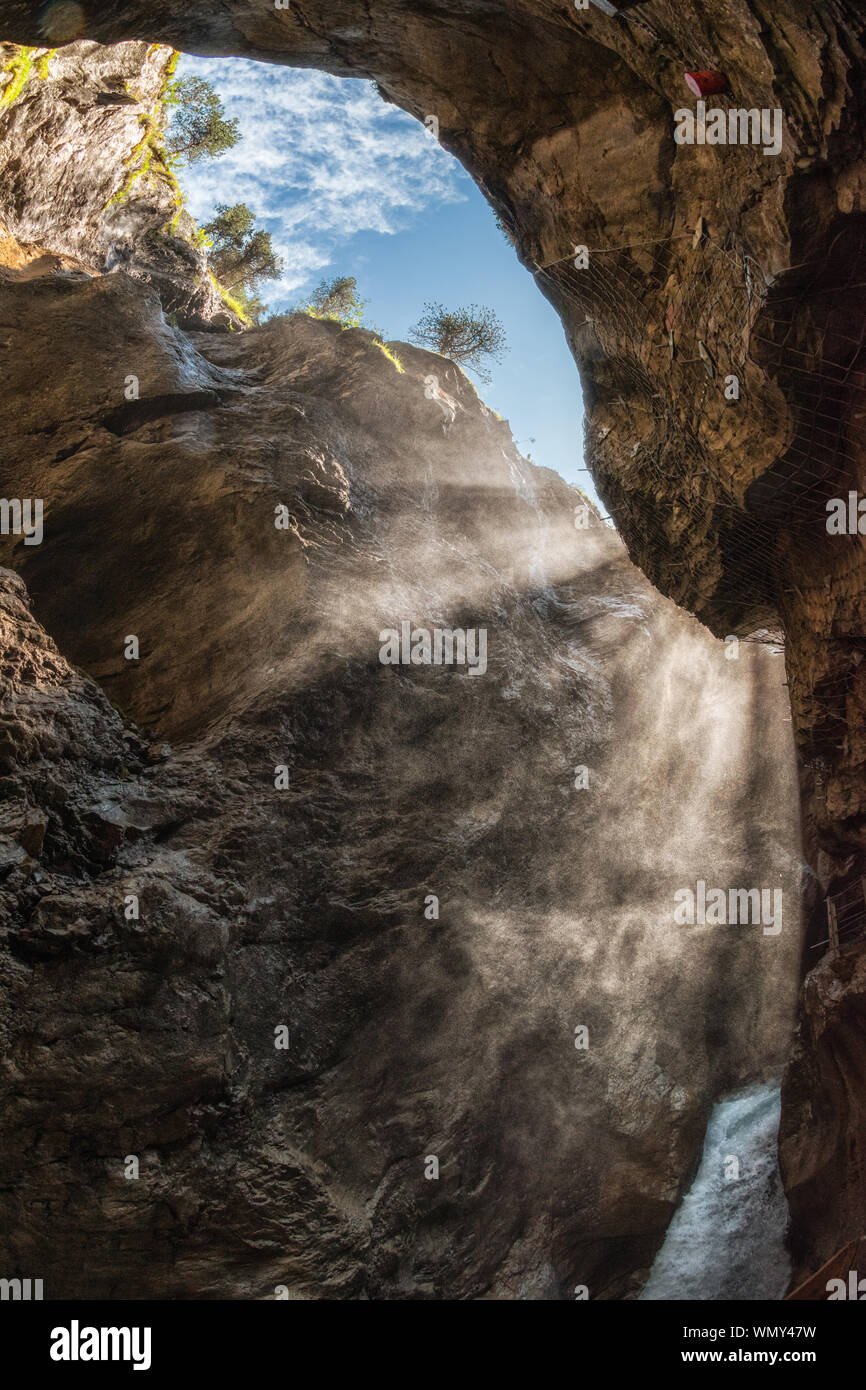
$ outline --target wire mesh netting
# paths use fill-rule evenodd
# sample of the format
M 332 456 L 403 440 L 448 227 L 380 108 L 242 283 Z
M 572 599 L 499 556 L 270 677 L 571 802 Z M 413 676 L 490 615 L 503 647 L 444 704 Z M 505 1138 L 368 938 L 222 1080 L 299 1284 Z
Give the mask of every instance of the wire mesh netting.
M 792 568 L 790 552 L 782 558 L 767 539 L 781 522 L 797 543 L 813 548 L 826 539 L 827 502 L 857 484 L 861 472 L 855 435 L 858 403 L 866 398 L 866 367 L 863 363 L 866 319 L 860 312 L 858 265 L 865 263 L 866 231 L 859 225 L 845 234 L 844 253 L 789 268 L 769 281 L 751 255 L 713 240 L 702 228 L 639 245 L 589 248 L 585 258 L 573 252 L 535 270 L 539 278 L 580 312 L 576 325 L 595 335 L 612 399 L 635 425 L 633 441 L 616 440 L 619 460 L 626 449 L 630 489 L 640 492 L 639 521 L 629 514 L 621 519 L 664 552 L 681 536 L 682 591 L 707 583 L 705 535 L 735 534 L 737 575 L 743 592 L 772 593 L 775 611 L 783 612 Z M 748 440 L 756 471 L 744 486 L 718 465 L 720 430 Z M 834 537 L 833 567 L 859 563 L 859 535 Z M 601 484 L 617 480 L 618 459 L 606 460 L 603 439 L 594 441 L 593 453 Z M 782 639 L 776 626 L 755 624 L 750 639 L 778 646 Z M 736 393 L 737 426 L 722 421 L 728 393 Z M 652 499 L 670 501 L 662 518 Z

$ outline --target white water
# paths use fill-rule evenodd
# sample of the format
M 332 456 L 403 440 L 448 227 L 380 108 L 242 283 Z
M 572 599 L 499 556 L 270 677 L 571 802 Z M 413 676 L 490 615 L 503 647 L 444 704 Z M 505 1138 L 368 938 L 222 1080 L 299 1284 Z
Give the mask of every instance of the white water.
M 675 1214 L 641 1295 L 641 1300 L 779 1300 L 784 1296 L 789 1276 L 789 1261 L 783 1243 L 787 1212 L 779 1175 L 776 1149 L 780 1102 L 778 1084 L 753 1086 L 715 1105 L 709 1120 L 700 1166 L 693 1184 Z

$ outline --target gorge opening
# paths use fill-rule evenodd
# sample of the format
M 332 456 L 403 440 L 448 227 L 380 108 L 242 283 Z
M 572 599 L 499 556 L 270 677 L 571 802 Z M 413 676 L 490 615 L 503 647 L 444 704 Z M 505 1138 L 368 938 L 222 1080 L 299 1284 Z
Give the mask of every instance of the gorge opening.
M 791 1206 L 794 1283 L 860 1232 L 858 1067 L 849 1032 L 859 1013 L 858 955 L 826 952 L 826 903 L 857 887 L 861 868 L 859 545 L 824 531 L 824 497 L 856 471 L 862 343 L 859 299 L 862 27 L 850 6 L 645 4 L 642 25 L 554 4 L 455 4 L 445 16 L 413 4 L 268 7 L 238 2 L 217 16 L 168 5 L 157 24 L 138 5 L 81 5 L 82 33 L 6 111 L 4 339 L 22 412 L 9 436 L 15 491 L 45 500 L 45 539 L 29 552 L 3 537 L 3 562 L 29 586 L 38 633 L 15 574 L 4 579 L 14 689 L 10 762 L 13 983 L 28 1004 L 11 1053 L 19 1069 L 53 1017 L 61 978 L 72 1047 L 29 1070 L 37 1097 L 11 1117 L 13 1141 L 46 1127 L 82 1056 L 94 1058 L 80 1115 L 57 1162 L 14 1174 L 12 1265 L 40 1262 L 61 1297 L 73 1296 L 84 1202 L 92 1297 L 235 1297 L 516 1298 L 635 1299 L 698 1163 L 711 1104 L 789 1068 L 782 1094 L 782 1167 Z M 56 198 L 23 192 L 13 173 L 53 100 L 89 113 L 107 82 L 158 69 L 157 43 L 364 75 L 420 121 L 435 113 L 443 142 L 483 186 L 538 286 L 559 312 L 583 377 L 592 474 L 631 556 L 595 513 L 578 529 L 573 489 L 527 459 L 461 373 L 418 347 L 397 347 L 400 372 L 362 331 L 297 316 L 237 334 L 209 329 L 206 284 L 185 326 L 170 295 L 196 281 L 201 261 L 164 263 L 127 203 L 129 260 L 104 272 L 112 234 L 86 118 L 77 129 L 80 180 L 42 161 Z M 786 143 L 777 161 L 757 149 L 676 147 L 670 109 L 685 66 L 724 69 L 738 104 L 786 111 Z M 376 637 L 409 615 L 415 628 L 486 629 L 485 678 L 379 664 Z M 699 882 L 783 892 L 785 930 L 767 938 L 758 924 L 675 923 L 677 894 Z M 107 427 L 131 371 L 158 410 L 118 435 Z M 47 39 L 27 5 L 10 5 L 3 36 L 20 45 Z M 116 1191 L 124 1143 L 143 1149 L 146 1187 Z M 131 147 L 121 125 L 98 149 L 122 167 Z M 127 728 L 73 668 L 87 672 L 141 731 Z M 115 1201 L 138 1250 L 113 1249 Z M 139 634 L 145 659 L 133 668 L 120 654 L 127 633 Z M 62 1216 L 50 1233 L 31 1215 L 47 1200 Z M 153 1234 L 163 1221 L 174 1233 L 170 1269 Z M 795 996 L 803 963 L 811 971 L 791 1044 Z M 281 1234 L 279 1253 L 261 1243 L 263 1212 Z M 807 1131 L 817 1105 L 826 1137 L 816 1150 Z M 145 911 L 126 920 L 116 906 L 131 895 Z M 123 1099 L 154 1095 L 144 1120 Z M 802 873 L 807 928 L 796 931 Z

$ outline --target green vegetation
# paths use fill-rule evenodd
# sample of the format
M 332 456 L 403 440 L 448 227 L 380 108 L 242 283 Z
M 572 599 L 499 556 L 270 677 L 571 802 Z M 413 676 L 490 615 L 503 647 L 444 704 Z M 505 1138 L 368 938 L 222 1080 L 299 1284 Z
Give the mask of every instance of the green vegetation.
M 274 250 L 270 233 L 255 226 L 255 215 L 246 204 L 238 203 L 233 205 L 217 204 L 215 218 L 200 229 L 205 245 L 210 246 L 210 261 L 215 275 L 223 287 L 224 297 L 229 294 L 242 306 L 244 319 L 259 324 L 266 308 L 258 294 L 263 282 L 277 278 L 282 274 L 283 263 Z
M 342 276 L 320 282 L 313 291 L 308 303 L 297 306 L 295 312 L 302 312 L 316 318 L 333 320 L 339 322 L 343 328 L 362 327 L 366 308 L 369 301 L 360 299 L 357 292 L 357 283 L 355 277 Z
M 498 212 L 494 212 L 494 220 L 497 227 L 508 243 L 513 247 L 517 245 L 515 236 L 505 224 L 502 218 Z
M 30 74 L 36 49 L 22 46 L 2 71 L 11 74 L 11 80 L 3 89 L 0 95 L 0 107 L 10 106 L 19 97 Z
M 45 52 L 38 62 L 36 70 L 38 77 L 42 80 L 47 79 L 50 62 L 57 53 L 57 49 L 55 48 Z
M 182 199 L 177 182 L 165 159 L 164 151 L 159 142 L 160 128 L 157 111 L 139 116 L 139 122 L 144 129 L 144 134 L 125 159 L 124 164 L 129 171 L 122 185 L 112 196 L 106 205 L 106 209 L 126 201 L 130 197 L 133 187 L 143 176 L 161 177 L 176 190 L 176 199 L 182 207 Z
M 166 66 L 153 109 L 139 117 L 143 134 L 124 161 L 127 172 L 122 183 L 109 200 L 106 209 L 123 203 L 138 194 L 142 180 L 169 186 L 175 213 L 158 234 L 175 234 L 209 255 L 208 277 L 225 306 L 246 326 L 261 322 L 267 310 L 258 292 L 263 282 L 280 276 L 283 264 L 273 249 L 270 233 L 254 226 L 255 215 L 245 204 L 217 205 L 214 219 L 196 230 L 190 217 L 179 230 L 186 208 L 184 195 L 175 170 L 205 157 L 217 157 L 238 142 L 238 120 L 226 121 L 222 104 L 211 84 L 197 78 L 173 79 L 181 54 L 174 51 Z
M 395 355 L 379 337 L 374 337 L 372 341 L 374 346 L 378 348 L 383 354 L 395 367 L 399 374 L 405 374 L 405 370 L 400 359 Z
M 232 296 L 219 282 L 211 271 L 208 271 L 210 280 L 225 306 L 238 316 L 247 327 L 260 320 L 252 318 L 248 310 L 240 300 Z
M 109 200 L 108 207 L 126 201 L 138 181 L 144 177 L 160 180 L 170 187 L 176 211 L 167 226 L 174 235 L 184 208 L 184 196 L 173 167 L 182 164 L 185 157 L 189 163 L 206 155 L 215 157 L 237 142 L 237 121 L 224 122 L 222 106 L 211 85 L 198 79 L 173 80 L 181 54 L 174 50 L 166 65 L 160 88 L 151 112 L 138 117 L 145 133 L 124 161 L 129 172 L 123 184 Z M 178 108 L 171 122 L 176 128 L 172 136 L 167 138 L 166 131 L 171 108 Z M 206 243 L 194 232 L 193 237 L 200 246 Z M 161 45 L 151 45 L 150 53 Z
M 472 371 L 483 381 L 490 382 L 491 376 L 486 366 L 486 359 L 499 362 L 507 349 L 504 327 L 493 310 L 488 307 L 473 304 L 453 310 L 446 310 L 440 303 L 427 302 L 419 323 L 410 330 L 410 340 L 418 345 L 426 347 Z
M 8 63 L 1 69 L 0 73 L 10 75 L 10 80 L 0 91 L 0 108 L 11 106 L 21 94 L 31 73 L 36 55 L 41 50 L 37 47 L 17 46 L 17 50 Z M 47 78 L 49 65 L 57 50 L 55 49 L 44 51 L 36 66 L 36 74 L 41 79 Z
M 239 304 L 242 312 L 240 316 L 250 323 L 257 326 L 264 322 L 268 314 L 268 307 L 256 291 L 249 292 L 240 287 L 237 291 L 235 296 L 228 296 L 232 303 Z M 228 301 L 224 293 L 224 303 Z
M 149 142 L 149 132 L 134 148 L 124 162 L 125 166 L 130 166 L 135 158 L 139 153 L 143 153 L 143 162 L 139 167 L 131 170 L 120 189 L 111 197 L 106 205 L 106 209 L 127 199 L 135 182 L 143 175 L 149 172 L 152 155 Z M 143 121 L 147 118 L 139 117 Z
M 160 89 L 152 109 L 138 118 L 144 133 L 124 161 L 127 172 L 123 182 L 106 204 L 107 209 L 125 202 L 135 195 L 142 180 L 168 185 L 175 211 L 161 231 L 180 236 L 202 251 L 211 251 L 212 270 L 208 270 L 209 279 L 225 304 L 246 326 L 259 320 L 266 309 L 255 290 L 260 280 L 281 272 L 281 265 L 271 249 L 269 233 L 251 231 L 253 214 L 245 208 L 240 220 L 249 236 L 238 235 L 238 219 L 221 222 L 221 214 L 233 211 L 219 207 L 216 221 L 201 228 L 178 231 L 186 202 L 174 168 L 206 156 L 216 157 L 237 142 L 237 121 L 225 122 L 221 104 L 211 86 L 198 79 L 173 80 L 181 54 L 175 50 L 166 65 Z M 167 138 L 166 132 L 172 110 L 172 134 Z M 232 281 L 226 285 L 219 283 L 232 271 Z M 152 44 L 150 52 L 161 46 Z
M 315 287 L 308 301 L 295 307 L 291 312 L 304 313 L 313 318 L 338 322 L 344 331 L 353 328 L 363 328 L 372 333 L 371 345 L 378 349 L 393 365 L 399 373 L 404 374 L 405 370 L 401 361 L 387 346 L 380 331 L 370 324 L 364 322 L 366 307 L 369 301 L 361 299 L 358 294 L 356 277 L 340 276 L 329 280 L 323 280 Z
M 398 361 L 386 348 L 380 331 L 365 320 L 366 307 L 369 301 L 359 298 L 356 277 L 339 276 L 329 280 L 322 280 L 311 293 L 310 298 L 291 309 L 289 313 L 303 313 L 313 318 L 337 322 L 344 331 L 353 328 L 363 328 L 372 333 L 374 342 L 396 365 Z
M 165 100 L 168 86 L 176 71 L 181 55 L 179 50 L 175 50 L 169 60 L 164 71 L 163 83 L 160 92 L 160 99 Z M 161 45 L 155 45 L 156 48 Z
M 166 101 L 172 78 L 181 55 L 176 50 L 171 56 L 164 71 L 161 86 L 151 111 L 138 117 L 144 134 L 123 162 L 129 171 L 123 183 L 106 204 L 107 208 L 127 201 L 136 183 L 144 177 L 160 180 L 171 188 L 175 211 L 168 225 L 170 232 L 175 233 L 179 219 L 184 209 L 184 198 L 165 146 Z M 160 46 L 152 44 L 149 53 Z
M 164 107 L 170 114 L 166 147 L 172 163 L 193 163 L 204 157 L 216 158 L 235 146 L 240 139 L 238 118 L 226 119 L 222 102 L 211 83 L 197 76 L 188 76 L 167 83 L 162 98 Z

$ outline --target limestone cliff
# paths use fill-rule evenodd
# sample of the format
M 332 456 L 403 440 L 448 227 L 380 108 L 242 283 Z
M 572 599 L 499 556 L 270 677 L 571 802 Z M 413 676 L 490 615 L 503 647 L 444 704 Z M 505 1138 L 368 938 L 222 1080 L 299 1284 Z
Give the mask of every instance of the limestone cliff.
M 398 367 L 366 333 L 297 316 L 243 334 L 187 333 L 166 323 L 156 292 L 122 271 L 83 279 L 48 273 L 2 287 L 0 336 L 11 346 L 7 452 L 2 481 L 46 501 L 42 544 L 4 536 L 3 560 L 28 582 L 38 624 L 8 571 L 3 596 L 4 989 L 4 1269 L 41 1271 L 48 1297 L 271 1297 L 281 1284 L 295 1297 L 569 1297 L 578 1283 L 600 1299 L 634 1294 L 698 1155 L 709 1101 L 721 1090 L 779 1064 L 790 1018 L 796 932 L 674 925 L 674 892 L 702 877 L 784 885 L 787 904 L 797 900 L 796 817 L 779 657 L 744 644 L 736 661 L 701 626 L 652 591 L 611 533 L 560 478 L 529 465 L 465 378 L 446 360 L 394 343 Z M 487 671 L 380 662 L 381 631 L 404 622 L 487 631 Z M 140 399 L 125 400 L 127 374 L 138 375 Z
M 822 896 L 854 881 L 864 868 L 862 547 L 858 537 L 827 536 L 825 501 L 859 486 L 863 300 L 864 18 L 853 0 L 804 5 L 793 0 L 650 0 L 623 21 L 551 0 L 456 0 L 446 11 L 410 0 L 371 6 L 348 0 L 298 0 L 285 12 L 241 0 L 214 7 L 139 3 L 42 6 L 9 0 L 0 36 L 18 44 L 161 42 L 200 53 L 234 53 L 374 77 L 384 95 L 419 116 L 436 113 L 443 139 L 482 185 L 561 315 L 579 364 L 589 409 L 590 463 L 632 556 L 660 588 L 720 634 L 781 627 L 801 772 L 806 848 L 814 870 L 807 952 L 823 936 Z M 156 414 L 127 411 L 112 383 L 74 377 L 47 433 L 58 445 L 56 481 L 61 516 L 96 525 L 105 488 L 120 490 L 119 472 L 99 473 L 104 448 L 112 459 L 161 445 L 167 410 L 192 463 L 189 493 L 169 490 L 164 514 L 149 473 L 140 480 L 149 515 L 194 513 L 175 549 L 204 568 L 195 619 L 176 631 L 171 616 L 180 584 L 144 526 L 129 539 L 138 562 L 128 601 L 113 589 L 117 558 L 88 557 L 86 622 L 75 588 L 52 592 L 47 556 L 64 552 L 68 574 L 83 532 L 67 529 L 21 560 L 51 633 L 140 719 L 193 738 L 198 720 L 231 713 L 229 673 L 243 699 L 260 697 L 264 674 L 236 650 L 258 626 L 272 642 L 276 620 L 257 585 L 279 553 L 262 531 L 249 572 L 229 571 L 211 504 L 224 484 L 250 537 L 248 476 L 263 483 L 270 504 L 281 490 L 267 472 L 268 434 L 245 440 L 243 479 L 214 479 L 199 456 L 203 428 L 224 448 L 224 421 L 242 408 L 284 350 L 256 360 L 256 337 L 216 340 L 213 352 L 185 339 L 151 353 L 158 324 L 141 350 Z M 682 75 L 693 68 L 723 69 L 729 84 L 720 106 L 780 110 L 784 120 L 782 152 L 769 158 L 759 146 L 676 145 L 673 112 L 691 104 Z M 804 1087 L 787 1091 L 787 1170 L 792 1192 L 818 1162 L 823 1187 L 843 1187 L 862 1143 L 866 1113 L 831 1087 L 824 1098 L 837 1126 L 857 1139 L 808 1152 Z M 332 461 L 345 451 L 319 448 L 294 534 L 301 558 L 285 581 L 291 597 L 321 551 L 304 536 L 305 515 L 333 537 L 347 521 Z M 794 1203 L 794 1241 L 804 1268 L 814 1268 L 820 1251 L 862 1231 L 857 1205 L 819 1214 L 807 1203 Z M 119 343 L 147 298 L 120 276 L 107 292 L 101 280 L 65 284 L 66 309 L 106 294 Z M 158 619 L 169 625 L 153 635 L 153 660 L 134 681 L 119 652 L 123 635 Z M 23 440 L 20 457 L 33 487 L 46 474 L 48 456 Z M 211 581 L 236 598 L 207 630 Z M 51 315 L 61 286 L 39 281 L 32 300 Z M 860 1045 L 845 1008 L 836 1021 L 837 1048 Z M 814 990 L 805 989 L 802 1038 L 811 1047 Z M 197 393 L 195 425 L 176 398 Z M 574 268 L 574 248 L 589 248 L 587 269 Z M 205 674 L 200 659 L 211 649 L 220 656 Z M 738 398 L 724 394 L 730 376 L 738 377 Z M 69 253 L 40 232 L 39 246 Z M 306 668 L 318 671 L 315 641 Z
M 0 45 L 0 273 L 17 272 L 17 278 L 52 268 L 95 274 L 121 266 L 133 277 L 158 289 L 165 309 L 187 326 L 239 326 L 238 315 L 222 301 L 164 148 L 165 107 L 162 100 L 178 56 L 165 45 L 134 42 L 105 46 L 85 41 L 53 49 Z

